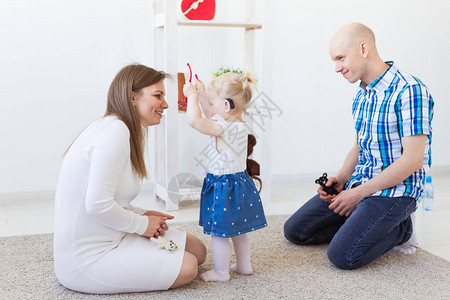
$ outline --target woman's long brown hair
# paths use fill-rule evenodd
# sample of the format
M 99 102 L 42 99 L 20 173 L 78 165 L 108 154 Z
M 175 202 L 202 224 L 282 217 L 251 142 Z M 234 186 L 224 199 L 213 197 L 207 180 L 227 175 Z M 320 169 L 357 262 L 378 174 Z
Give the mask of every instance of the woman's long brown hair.
M 145 138 L 143 134 L 147 132 L 143 127 L 135 110 L 132 103 L 132 91 L 136 94 L 140 94 L 142 89 L 157 83 L 170 76 L 164 72 L 155 70 L 146 66 L 138 64 L 133 64 L 125 67 L 116 75 L 109 88 L 107 100 L 107 107 L 105 116 L 115 115 L 126 124 L 130 132 L 130 137 L 131 163 L 139 178 L 142 179 L 147 177 L 147 172 L 144 159 Z

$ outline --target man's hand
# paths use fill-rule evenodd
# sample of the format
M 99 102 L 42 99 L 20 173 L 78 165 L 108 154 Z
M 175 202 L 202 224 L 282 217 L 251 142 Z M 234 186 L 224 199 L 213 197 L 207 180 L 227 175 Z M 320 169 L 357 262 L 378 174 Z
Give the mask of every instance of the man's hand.
M 337 214 L 344 216 L 349 217 L 356 208 L 359 203 L 363 198 L 358 188 L 355 188 L 347 190 L 341 192 L 331 200 L 331 204 L 329 205 L 329 209 L 333 210 Z
M 320 187 L 316 191 L 320 194 L 320 198 L 326 202 L 331 203 L 332 203 L 333 199 L 338 195 L 330 195 L 325 192 L 322 186 L 318 186 Z M 335 177 L 330 177 L 325 185 L 328 187 L 333 185 L 333 183 L 337 183 L 334 186 L 338 193 L 342 191 L 344 187 L 344 185 L 338 181 L 339 180 Z

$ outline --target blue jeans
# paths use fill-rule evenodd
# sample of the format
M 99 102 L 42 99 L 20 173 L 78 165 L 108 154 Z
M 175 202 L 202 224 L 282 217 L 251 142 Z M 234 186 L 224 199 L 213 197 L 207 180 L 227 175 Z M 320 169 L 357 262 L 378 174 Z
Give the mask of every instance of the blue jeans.
M 284 236 L 293 243 L 301 245 L 309 245 L 330 243 L 327 252 L 329 260 L 340 269 L 356 269 L 368 264 L 394 247 L 407 241 L 411 237 L 413 228 L 410 214 L 415 211 L 416 201 L 411 197 L 390 197 L 372 196 L 363 198 L 349 217 L 341 216 L 328 208 L 329 204 L 321 199 L 317 194 L 295 212 L 286 222 L 284 226 Z

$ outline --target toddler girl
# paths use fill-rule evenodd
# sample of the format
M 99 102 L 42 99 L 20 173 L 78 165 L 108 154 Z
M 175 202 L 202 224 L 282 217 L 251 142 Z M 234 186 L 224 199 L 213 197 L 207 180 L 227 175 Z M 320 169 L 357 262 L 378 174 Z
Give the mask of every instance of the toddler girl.
M 211 141 L 207 174 L 202 187 L 199 224 L 203 227 L 204 233 L 212 236 L 214 263 L 214 269 L 200 274 L 201 278 L 206 281 L 226 281 L 230 280 L 229 269 L 231 252 L 229 238 L 233 241 L 236 258 L 236 264 L 232 265 L 231 269 L 239 273 L 248 275 L 252 273 L 249 242 L 247 233 L 267 226 L 262 204 L 254 183 L 246 171 L 248 131 L 246 124 L 243 120 L 243 114 L 245 109 L 252 97 L 251 84 L 256 84 L 256 79 L 247 74 L 242 75 L 230 72 L 217 77 L 209 84 L 207 92 L 202 82 L 197 80 L 197 88 L 190 83 L 186 83 L 183 90 L 185 95 L 188 99 L 187 106 L 187 115 L 189 124 L 198 131 L 209 136 Z M 200 100 L 206 118 L 202 117 L 199 101 Z

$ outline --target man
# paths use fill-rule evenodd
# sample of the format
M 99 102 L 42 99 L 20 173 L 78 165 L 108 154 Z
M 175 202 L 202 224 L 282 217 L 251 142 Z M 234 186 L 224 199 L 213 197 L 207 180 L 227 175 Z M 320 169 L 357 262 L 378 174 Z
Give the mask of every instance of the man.
M 393 62 L 384 62 L 377 53 L 373 32 L 363 24 L 351 23 L 340 29 L 332 38 L 329 49 L 330 55 L 336 66 L 335 70 L 351 83 L 360 82 L 360 87 L 355 96 L 352 108 L 356 132 L 356 141 L 336 176 L 329 179 L 327 186 L 335 185 L 339 195 L 328 195 L 321 186 L 316 196 L 311 199 L 286 221 L 284 228 L 285 237 L 291 242 L 302 245 L 329 243 L 328 256 L 331 262 L 341 269 L 355 269 L 366 265 L 396 246 L 402 245 L 412 237 L 413 225 L 410 215 L 415 211 L 417 200 L 422 192 L 422 183 L 426 172 L 431 165 L 431 121 L 433 114 L 433 100 L 426 86 L 418 79 L 397 69 Z M 405 251 L 414 253 L 415 249 L 409 251 L 407 242 Z

